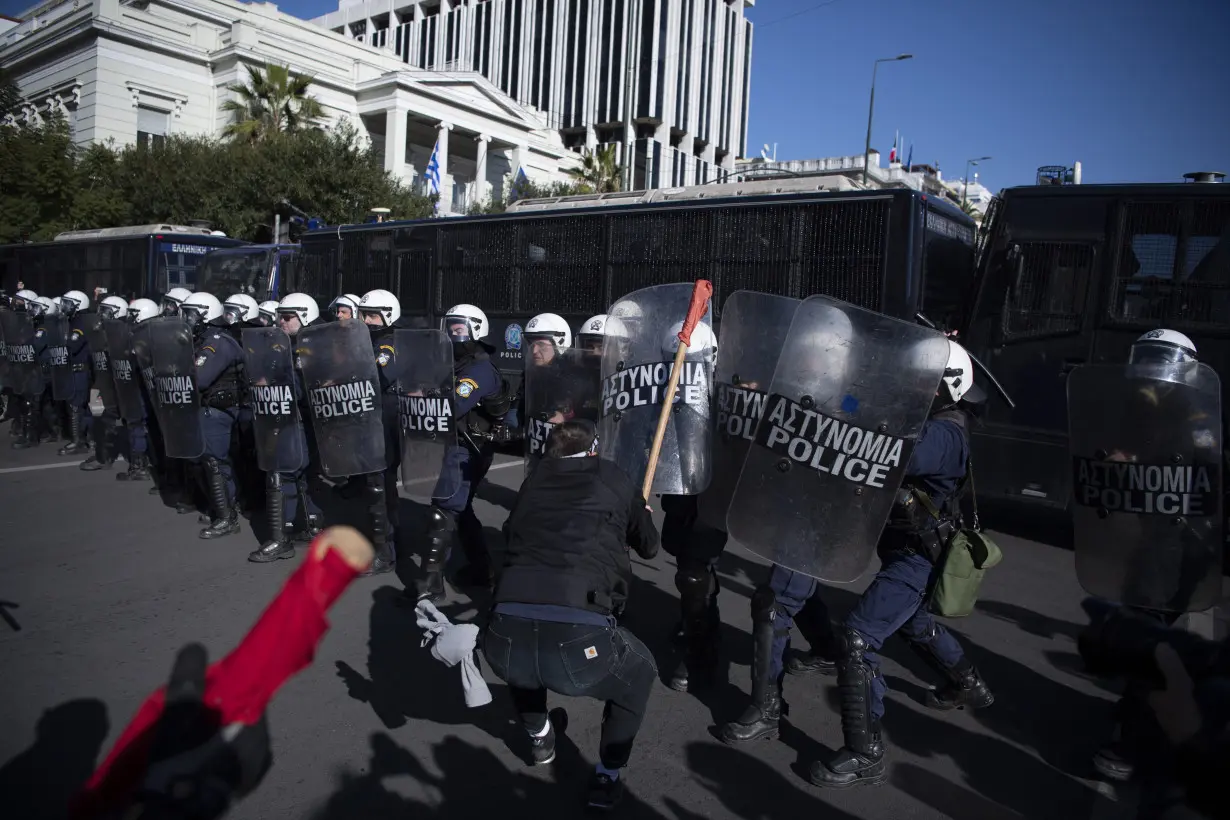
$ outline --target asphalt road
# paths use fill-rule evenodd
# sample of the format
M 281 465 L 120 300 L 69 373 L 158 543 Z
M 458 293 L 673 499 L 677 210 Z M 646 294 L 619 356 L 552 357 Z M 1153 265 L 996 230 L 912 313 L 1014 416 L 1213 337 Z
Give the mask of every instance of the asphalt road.
M 886 648 L 890 692 L 885 728 L 892 769 L 888 785 L 834 794 L 813 788 L 800 776 L 809 762 L 841 745 L 832 679 L 786 679 L 790 713 L 781 740 L 734 749 L 715 740 L 712 727 L 740 712 L 748 689 L 750 642 L 748 597 L 765 563 L 733 545 L 722 561 L 724 649 L 729 681 L 704 696 L 677 693 L 659 683 L 630 766 L 622 817 L 686 820 L 734 818 L 1073 818 L 1121 816 L 1126 804 L 1108 801 L 1091 777 L 1089 759 L 1109 729 L 1111 690 L 1081 674 L 1073 638 L 1084 620 L 1070 551 L 1001 532 L 1005 561 L 987 579 L 977 614 L 950 623 L 997 694 L 996 704 L 980 712 L 935 713 L 921 705 L 932 678 L 899 641 Z M 0 445 L 0 807 L 15 820 L 61 816 L 68 793 L 85 779 L 148 692 L 164 680 L 176 650 L 188 641 L 202 641 L 216 658 L 234 646 L 298 562 L 254 565 L 244 559 L 257 542 L 247 521 L 240 535 L 212 542 L 198 540 L 195 516 L 177 516 L 139 485 L 116 482 L 112 472 L 82 472 L 47 445 L 24 453 L 9 450 L 7 435 Z M 523 738 L 504 687 L 489 674 L 495 702 L 478 710 L 464 707 L 458 670 L 445 668 L 422 649 L 412 612 L 394 605 L 401 584 L 388 575 L 358 580 L 337 605 L 314 665 L 288 684 L 270 709 L 276 762 L 264 785 L 230 817 L 329 820 L 396 818 L 576 818 L 596 752 L 601 706 L 593 701 L 553 698 L 552 708 L 567 711 L 555 765 L 535 770 L 523 762 Z M 650 645 L 664 674 L 672 664 L 670 634 L 678 618 L 672 559 L 664 554 L 652 562 L 639 562 L 628 625 Z M 521 476 L 520 462 L 501 462 L 475 505 L 494 545 Z M 835 618 L 845 613 L 872 573 L 862 582 L 825 591 Z M 481 605 L 453 592 L 444 610 L 455 619 L 470 619 Z

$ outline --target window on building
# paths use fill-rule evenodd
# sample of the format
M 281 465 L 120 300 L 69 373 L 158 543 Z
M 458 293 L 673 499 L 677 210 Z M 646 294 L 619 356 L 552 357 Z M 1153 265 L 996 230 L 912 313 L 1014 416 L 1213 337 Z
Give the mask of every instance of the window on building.
M 164 142 L 169 129 L 169 113 L 139 105 L 137 123 L 137 143 L 140 148 L 147 148 L 161 146 Z

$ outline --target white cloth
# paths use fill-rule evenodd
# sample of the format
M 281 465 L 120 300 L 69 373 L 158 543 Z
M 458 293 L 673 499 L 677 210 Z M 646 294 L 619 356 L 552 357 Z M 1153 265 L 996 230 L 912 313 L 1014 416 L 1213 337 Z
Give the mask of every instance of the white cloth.
M 415 612 L 417 625 L 425 631 L 421 646 L 431 645 L 431 655 L 449 667 L 460 665 L 465 701 L 468 707 L 484 706 L 492 701 L 492 695 L 479 670 L 475 656 L 476 645 L 480 631 L 478 626 L 471 624 L 454 624 L 427 599 L 418 602 Z

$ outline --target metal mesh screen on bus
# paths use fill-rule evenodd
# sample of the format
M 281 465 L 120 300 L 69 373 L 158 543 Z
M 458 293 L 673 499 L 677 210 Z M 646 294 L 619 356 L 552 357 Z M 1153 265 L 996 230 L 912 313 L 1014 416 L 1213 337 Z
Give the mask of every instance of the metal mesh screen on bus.
M 592 314 L 604 310 L 604 218 L 597 216 L 573 217 L 565 216 L 545 220 L 520 222 L 524 263 L 520 263 L 520 291 L 517 296 L 517 305 L 522 312 L 533 313 L 542 305 L 552 305 L 556 313 Z
M 734 210 L 721 210 L 714 212 L 717 246 L 716 262 L 722 293 L 727 295 L 741 289 L 760 291 L 798 297 L 801 268 L 801 253 L 804 227 L 807 223 L 807 211 L 814 206 L 792 205 L 788 206 L 765 206 Z
M 1125 204 L 1123 226 L 1116 262 L 1115 287 L 1110 307 L 1112 317 L 1128 321 L 1220 328 L 1230 325 L 1230 228 L 1230 202 L 1223 200 L 1188 200 L 1177 202 L 1135 202 Z
M 658 284 L 689 282 L 713 276 L 711 265 L 716 261 L 717 253 L 712 228 L 714 210 L 709 209 L 610 215 L 610 244 L 608 255 L 611 272 L 610 302 L 636 290 Z M 721 282 L 715 281 L 715 300 Z
M 397 258 L 397 268 L 400 278 L 397 294 L 403 313 L 428 313 L 431 307 L 431 283 L 432 263 L 434 254 L 429 250 L 398 251 Z
M 361 295 L 373 289 L 390 287 L 392 279 L 392 230 L 353 232 L 342 234 L 340 267 L 343 291 Z
M 304 292 L 327 305 L 335 295 L 336 247 L 335 241 L 331 239 L 326 241 L 304 244 L 293 276 L 287 279 L 282 296 L 290 292 Z
M 800 293 L 790 295 L 800 297 L 823 294 L 874 310 L 880 310 L 884 265 L 884 254 L 890 211 L 890 199 L 810 204 L 806 206 L 800 251 L 801 269 Z
M 1022 258 L 1019 277 L 1012 274 L 1016 281 L 1014 286 L 1010 281 L 1003 317 L 1003 329 L 1007 337 L 1015 339 L 1079 331 L 1094 257 L 1093 246 L 1085 244 L 1038 242 L 1020 242 Z
M 440 310 L 446 310 L 454 304 L 467 303 L 479 305 L 488 313 L 509 312 L 515 310 L 513 269 L 525 253 L 518 243 L 519 225 L 514 222 L 482 222 L 458 227 L 440 227 Z

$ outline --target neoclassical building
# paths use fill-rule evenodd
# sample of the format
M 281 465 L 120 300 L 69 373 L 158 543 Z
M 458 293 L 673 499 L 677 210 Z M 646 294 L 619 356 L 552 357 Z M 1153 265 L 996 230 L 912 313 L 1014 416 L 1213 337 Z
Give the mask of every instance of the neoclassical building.
M 564 179 L 583 147 L 609 142 L 634 146 L 634 188 L 706 183 L 744 153 L 752 28 L 742 13 L 755 0 L 344 0 L 338 11 L 312 22 L 280 12 L 275 4 L 212 0 L 50 0 L 18 16 L 18 23 L 0 31 L 0 66 L 16 80 L 23 96 L 22 110 L 9 121 L 37 122 L 50 108 L 66 114 L 79 144 L 111 140 L 119 144 L 155 142 L 172 134 L 220 134 L 228 119 L 221 109 L 232 83 L 247 81 L 246 67 L 278 62 L 313 78 L 311 93 L 323 103 L 329 125 L 347 117 L 383 155 L 386 170 L 412 185 L 425 186 L 423 174 L 434 150 L 440 167 L 441 212 L 462 212 L 468 203 L 502 190 L 519 171 L 538 183 Z
M 14 119 L 35 123 L 52 108 L 68 116 L 77 144 L 114 140 L 119 145 L 155 141 L 172 134 L 220 134 L 228 121 L 220 105 L 233 94 L 226 87 L 247 80 L 246 66 L 261 66 L 270 61 L 288 64 L 293 72 L 313 76 L 311 93 L 323 103 L 328 125 L 347 117 L 384 156 L 386 170 L 413 185 L 424 185 L 422 175 L 435 148 L 441 174 L 441 212 L 462 212 L 468 202 L 501 190 L 520 169 L 533 181 L 559 180 L 579 159 L 541 114 L 520 105 L 477 72 L 437 72 L 411 67 L 393 55 L 281 12 L 272 4 L 250 4 L 221 0 L 59 0 L 21 14 L 19 23 L 0 33 L 0 66 L 17 80 L 24 104 Z

